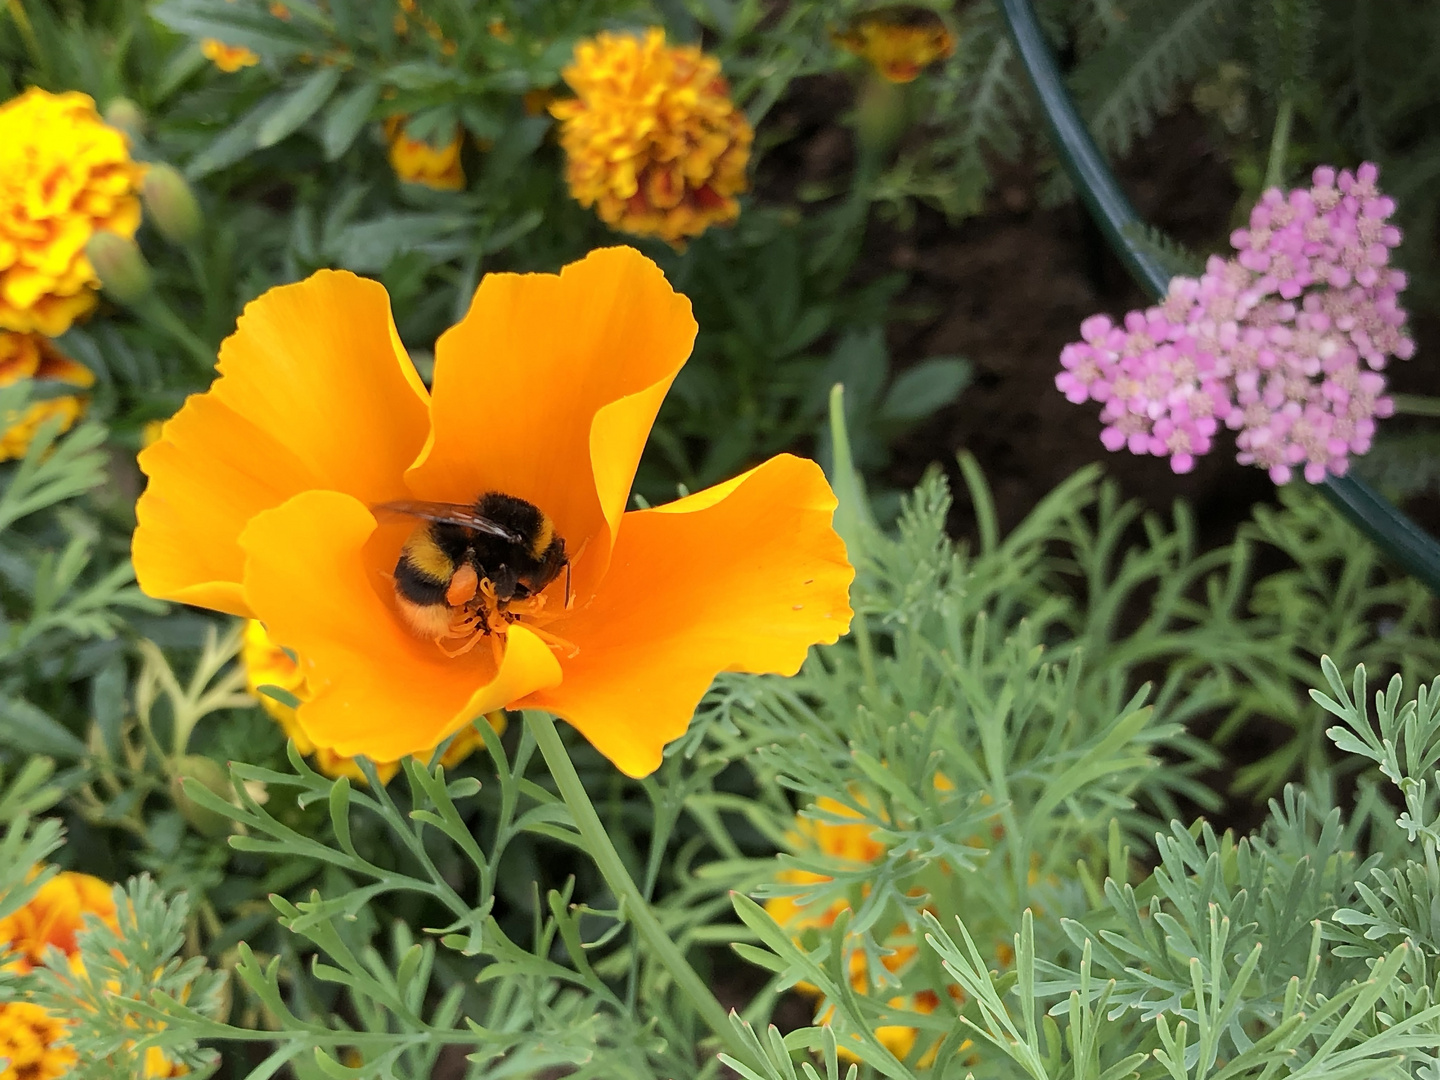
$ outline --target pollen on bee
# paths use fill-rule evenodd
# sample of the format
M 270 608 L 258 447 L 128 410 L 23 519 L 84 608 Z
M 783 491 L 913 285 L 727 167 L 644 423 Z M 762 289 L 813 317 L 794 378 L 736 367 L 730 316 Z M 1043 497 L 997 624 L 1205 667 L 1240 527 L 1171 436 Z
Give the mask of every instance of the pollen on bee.
M 464 561 L 456 570 L 447 588 L 446 601 L 451 607 L 458 607 L 468 604 L 475 596 L 480 583 L 476 570 L 470 563 Z

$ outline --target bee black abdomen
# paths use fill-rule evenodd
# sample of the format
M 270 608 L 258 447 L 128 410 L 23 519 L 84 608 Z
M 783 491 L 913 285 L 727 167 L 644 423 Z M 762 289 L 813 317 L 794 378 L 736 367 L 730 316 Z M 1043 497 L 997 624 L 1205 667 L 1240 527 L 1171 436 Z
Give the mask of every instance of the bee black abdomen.
M 445 604 L 449 584 L 468 547 L 468 531 L 447 524 L 437 523 L 416 530 L 406 542 L 397 561 L 394 575 L 395 589 L 402 598 L 419 605 Z
M 445 603 L 449 579 L 438 579 L 427 573 L 403 555 L 397 562 L 394 574 L 394 581 L 396 592 L 412 603 L 425 606 Z

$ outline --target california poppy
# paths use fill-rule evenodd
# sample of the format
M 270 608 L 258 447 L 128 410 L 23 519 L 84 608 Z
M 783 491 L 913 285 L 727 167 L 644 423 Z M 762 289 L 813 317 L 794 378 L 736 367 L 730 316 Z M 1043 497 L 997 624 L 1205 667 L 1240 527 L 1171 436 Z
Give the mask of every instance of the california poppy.
M 723 670 L 794 673 L 811 644 L 836 641 L 849 625 L 848 587 L 854 573 L 831 522 L 836 500 L 818 465 L 780 454 L 737 478 L 662 506 L 624 513 L 634 472 L 661 401 L 690 352 L 696 328 L 687 299 L 675 293 L 654 264 L 629 247 L 599 250 L 556 274 L 490 274 L 481 282 L 466 317 L 437 342 L 433 392 L 427 392 L 398 339 L 383 286 L 345 272 L 321 271 L 301 283 L 277 287 L 250 304 L 220 351 L 220 377 L 208 392 L 192 396 L 139 461 L 151 482 L 140 500 L 133 553 L 139 583 L 152 595 L 262 620 L 273 638 L 300 657 L 310 695 L 297 711 L 300 724 L 315 745 L 386 761 L 429 749 L 478 715 L 501 707 L 546 709 L 567 720 L 625 773 L 641 777 L 657 768 L 664 745 L 681 735 L 714 675 Z M 399 499 L 471 504 L 488 491 L 509 494 L 540 507 L 564 542 L 570 566 L 503 627 L 503 640 L 463 651 L 415 635 L 398 611 L 392 574 L 414 522 L 392 521 L 374 508 Z

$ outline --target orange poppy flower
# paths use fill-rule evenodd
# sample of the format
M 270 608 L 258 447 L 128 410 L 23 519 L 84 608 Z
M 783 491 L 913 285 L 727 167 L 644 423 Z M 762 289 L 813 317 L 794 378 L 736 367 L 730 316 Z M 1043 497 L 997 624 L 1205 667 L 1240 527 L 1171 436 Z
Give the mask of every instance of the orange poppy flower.
M 567 720 L 627 775 L 644 776 L 658 767 L 664 745 L 683 733 L 702 694 L 720 670 L 794 673 L 812 643 L 835 641 L 849 627 L 851 567 L 831 522 L 836 499 L 816 464 L 783 454 L 734 479 L 663 506 L 624 514 L 635 469 L 660 403 L 690 351 L 696 330 L 688 301 L 672 290 L 655 264 L 628 247 L 599 250 L 555 275 L 491 274 L 483 280 L 464 319 L 437 343 L 433 393 L 427 393 L 398 339 L 383 286 L 345 272 L 321 271 L 303 282 L 273 289 L 249 305 L 220 352 L 219 381 L 191 398 L 139 460 L 151 483 L 138 503 L 133 553 L 138 579 L 148 594 L 263 620 L 273 639 L 299 656 L 310 697 L 298 709 L 299 724 L 315 745 L 386 761 L 426 750 L 481 714 L 501 707 L 546 709 Z M 417 526 L 375 509 L 397 499 L 469 504 L 494 491 L 525 500 L 546 514 L 569 562 L 534 597 L 505 599 L 487 576 L 453 601 L 454 624 L 430 641 L 417 635 L 399 608 L 393 584 L 398 555 Z

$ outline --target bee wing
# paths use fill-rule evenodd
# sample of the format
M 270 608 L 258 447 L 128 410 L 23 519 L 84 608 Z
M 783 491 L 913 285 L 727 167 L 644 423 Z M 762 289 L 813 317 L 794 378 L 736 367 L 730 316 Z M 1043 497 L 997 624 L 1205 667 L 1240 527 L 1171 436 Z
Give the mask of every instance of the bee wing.
M 406 516 L 459 526 L 517 543 L 522 542 L 522 537 L 513 531 L 477 513 L 472 505 L 414 500 L 399 500 L 376 505 L 372 508 L 375 512 L 389 516 Z

